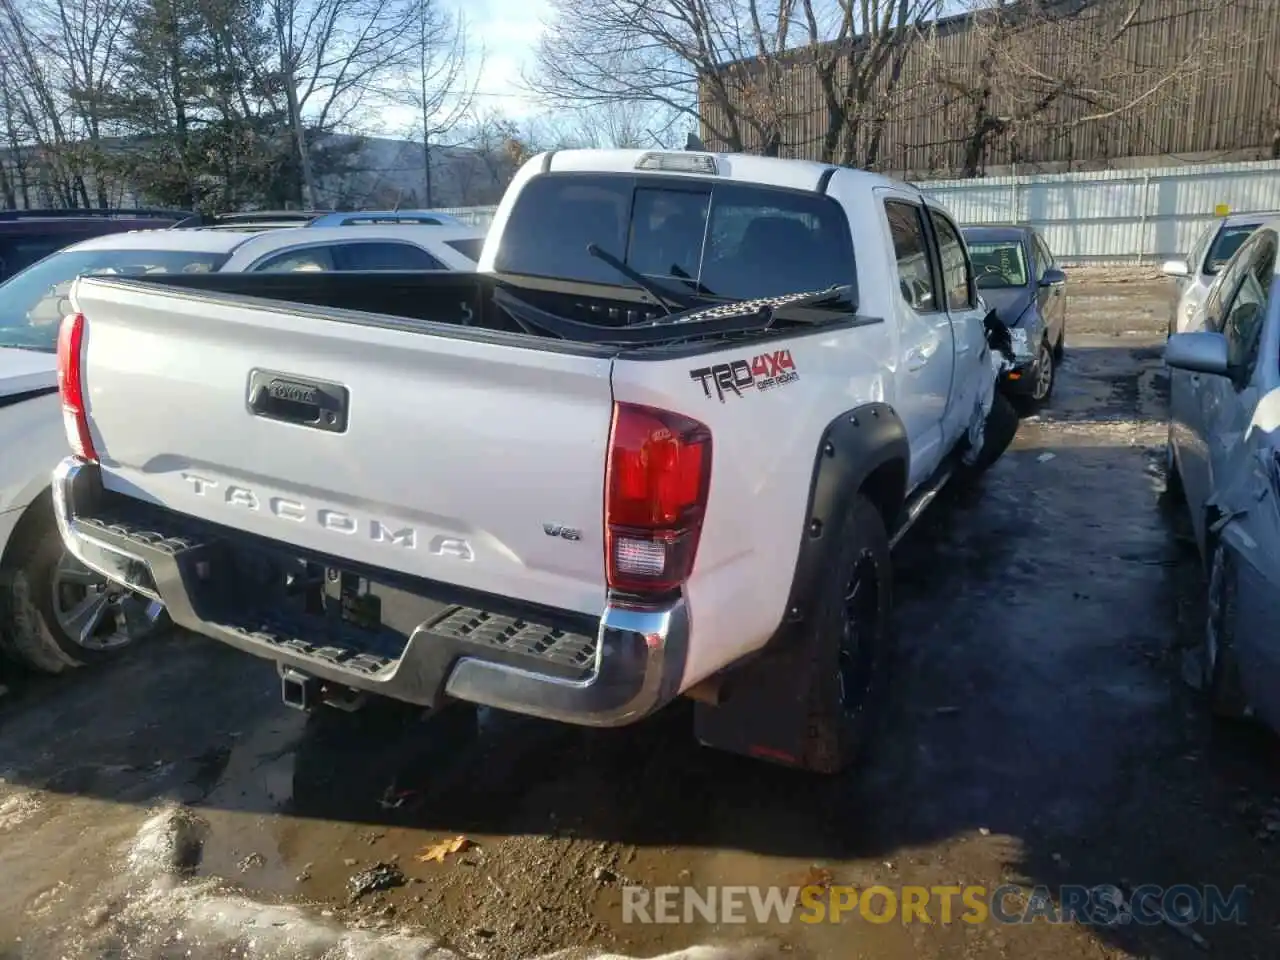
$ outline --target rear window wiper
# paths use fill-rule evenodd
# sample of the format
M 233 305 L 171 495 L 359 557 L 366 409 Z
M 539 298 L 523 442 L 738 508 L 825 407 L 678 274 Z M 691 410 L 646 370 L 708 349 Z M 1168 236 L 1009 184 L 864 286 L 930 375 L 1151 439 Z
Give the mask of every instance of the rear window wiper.
M 630 279 L 655 298 L 667 314 L 672 315 L 672 305 L 688 308 L 698 301 L 664 289 L 652 280 L 594 243 L 590 243 L 586 248 L 588 255 L 600 260 Z

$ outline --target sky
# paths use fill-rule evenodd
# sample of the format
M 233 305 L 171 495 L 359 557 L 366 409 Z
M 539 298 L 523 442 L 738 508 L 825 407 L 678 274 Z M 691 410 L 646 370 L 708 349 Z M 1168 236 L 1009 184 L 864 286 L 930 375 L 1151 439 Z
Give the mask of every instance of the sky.
M 448 0 L 462 11 L 468 25 L 471 43 L 476 50 L 483 48 L 485 55 L 478 86 L 479 106 L 500 108 L 510 116 L 526 116 L 538 111 L 538 105 L 519 93 L 522 68 L 527 71 L 532 65 L 533 54 L 543 29 L 543 21 L 549 17 L 550 9 L 545 0 Z

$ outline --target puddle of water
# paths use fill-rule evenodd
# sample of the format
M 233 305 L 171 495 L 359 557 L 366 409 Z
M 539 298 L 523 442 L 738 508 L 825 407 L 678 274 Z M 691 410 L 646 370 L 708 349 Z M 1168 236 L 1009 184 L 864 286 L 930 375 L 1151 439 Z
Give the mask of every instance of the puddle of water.
M 122 845 L 118 862 L 109 862 L 104 876 L 57 882 L 27 897 L 23 909 L 28 920 L 38 918 L 43 932 L 4 937 L 26 957 L 60 956 L 66 960 L 87 960 L 104 956 L 126 956 L 133 960 L 162 960 L 179 955 L 196 960 L 223 960 L 232 956 L 249 960 L 459 960 L 461 955 L 436 937 L 416 927 L 396 927 L 386 922 L 342 924 L 327 911 L 287 902 L 264 902 L 249 896 L 221 877 L 191 875 L 197 866 L 208 874 L 204 853 L 214 824 L 182 806 L 165 806 L 148 816 Z M 702 946 L 665 954 L 656 960 L 762 960 L 780 956 L 776 943 L 746 940 L 728 947 Z M 631 958 L 583 947 L 556 951 L 541 960 L 627 960 Z

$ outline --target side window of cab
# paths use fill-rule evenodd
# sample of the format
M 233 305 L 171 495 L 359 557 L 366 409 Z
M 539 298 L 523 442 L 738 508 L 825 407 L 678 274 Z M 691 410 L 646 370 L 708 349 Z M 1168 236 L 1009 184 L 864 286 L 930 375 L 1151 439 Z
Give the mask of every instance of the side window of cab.
M 898 288 L 903 299 L 915 312 L 923 314 L 940 312 L 944 307 L 938 293 L 938 283 L 934 273 L 922 206 L 906 200 L 885 200 L 884 208 L 892 239 L 897 267 Z
M 975 287 L 969 260 L 959 231 L 947 216 L 931 208 L 929 214 L 937 241 L 948 310 L 960 312 L 973 308 L 976 303 Z

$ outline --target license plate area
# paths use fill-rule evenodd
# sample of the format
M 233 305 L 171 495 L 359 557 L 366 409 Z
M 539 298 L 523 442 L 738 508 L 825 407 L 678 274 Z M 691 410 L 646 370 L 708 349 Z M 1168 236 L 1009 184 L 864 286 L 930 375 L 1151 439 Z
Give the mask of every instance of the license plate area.
M 326 569 L 324 575 L 323 605 L 326 616 L 335 616 L 342 622 L 363 631 L 376 632 L 383 628 L 382 600 L 373 581 L 333 567 Z

